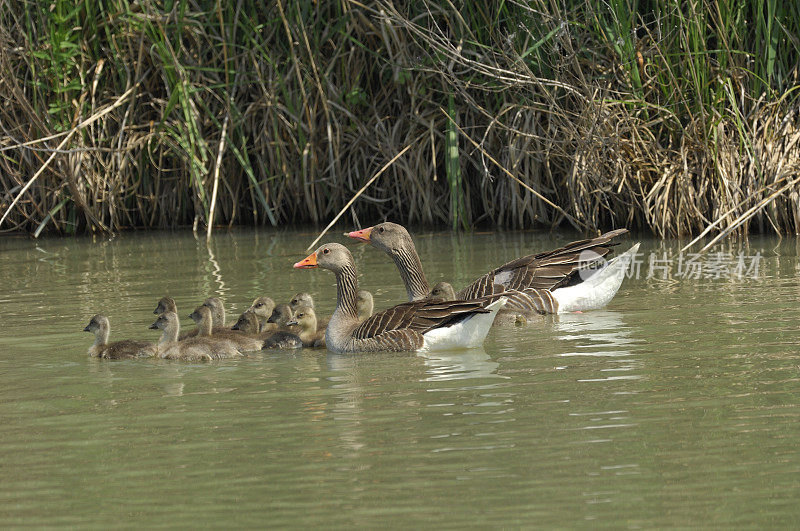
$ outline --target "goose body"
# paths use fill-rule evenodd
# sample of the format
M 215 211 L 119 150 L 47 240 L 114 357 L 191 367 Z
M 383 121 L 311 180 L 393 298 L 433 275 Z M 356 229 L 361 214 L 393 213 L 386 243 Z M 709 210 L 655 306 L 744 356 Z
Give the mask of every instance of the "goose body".
M 627 229 L 616 229 L 594 238 L 573 242 L 561 248 L 516 259 L 485 274 L 454 295 L 455 300 L 464 300 L 504 293 L 508 294 L 508 303 L 504 311 L 527 318 L 535 313 L 563 313 L 568 311 L 589 310 L 603 307 L 613 298 L 620 286 L 630 261 L 638 248 L 638 244 L 620 256 L 616 266 L 610 269 L 613 260 L 592 276 L 585 271 L 600 265 L 612 250 L 614 238 L 626 233 Z M 431 291 L 412 239 L 404 227 L 390 222 L 386 222 L 363 230 L 347 233 L 352 238 L 366 242 L 388 254 L 395 262 L 403 280 L 410 300 L 420 300 L 429 297 Z M 587 282 L 604 269 L 605 274 L 591 282 Z
M 414 301 L 401 304 L 375 314 L 363 322 L 358 322 L 357 299 L 358 285 L 355 266 L 350 251 L 340 244 L 330 243 L 323 246 L 303 260 L 295 264 L 294 268 L 308 268 L 323 267 L 335 273 L 337 282 L 337 306 L 326 329 L 325 339 L 327 349 L 336 352 L 398 351 L 417 351 L 475 347 L 482 343 L 497 312 L 506 302 L 506 297 L 494 295 L 475 300 L 442 302 L 424 301 Z
M 137 340 L 123 340 L 110 343 L 108 341 L 110 333 L 110 322 L 106 316 L 98 314 L 92 317 L 83 331 L 95 333 L 95 341 L 88 351 L 89 356 L 98 358 L 111 359 L 153 357 L 157 354 L 157 348 L 154 343 Z

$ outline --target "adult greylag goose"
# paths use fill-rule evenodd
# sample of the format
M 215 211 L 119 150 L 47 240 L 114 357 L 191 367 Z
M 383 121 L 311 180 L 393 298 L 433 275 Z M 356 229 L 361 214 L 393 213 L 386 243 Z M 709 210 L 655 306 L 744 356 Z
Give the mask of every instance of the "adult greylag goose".
M 508 300 L 507 311 L 547 313 L 558 313 L 602 308 L 613 298 L 620 286 L 630 263 L 639 246 L 638 243 L 626 252 L 595 270 L 612 251 L 614 237 L 627 233 L 627 229 L 617 229 L 591 239 L 577 241 L 554 250 L 518 258 L 483 275 L 454 295 L 458 301 L 514 290 L 519 292 Z M 349 237 L 368 243 L 386 253 L 394 260 L 405 285 L 409 300 L 419 300 L 428 296 L 431 291 L 413 242 L 406 228 L 394 223 L 386 222 L 365 229 L 347 233 Z
M 298 335 L 304 347 L 325 347 L 325 329 L 319 330 L 318 328 L 316 315 L 313 308 L 308 306 L 300 306 L 297 310 L 293 319 L 287 324 L 300 326 L 300 332 Z
M 88 350 L 89 356 L 94 357 L 110 359 L 153 357 L 157 354 L 157 349 L 155 343 L 137 340 L 123 340 L 110 343 L 108 341 L 110 333 L 110 322 L 106 316 L 99 314 L 92 317 L 83 331 L 95 333 L 95 342 Z
M 356 301 L 358 290 L 357 272 L 350 251 L 340 244 L 330 242 L 293 266 L 299 269 L 322 267 L 335 273 L 337 284 L 337 306 L 326 329 L 326 347 L 335 352 L 397 351 L 439 350 L 480 346 L 487 334 L 498 310 L 507 302 L 504 296 L 491 296 L 473 300 L 444 302 L 416 301 L 401 304 L 377 313 L 359 324 Z
M 251 336 L 243 332 L 230 329 L 218 329 L 214 332 L 212 328 L 213 316 L 213 312 L 208 306 L 202 305 L 197 307 L 193 313 L 188 316 L 195 322 L 197 329 L 197 338 L 212 338 L 218 340 L 227 341 L 231 343 L 240 351 L 253 351 L 260 350 L 264 341 L 256 336 Z
M 275 302 L 270 297 L 258 297 L 253 302 L 250 307 L 246 310 L 254 313 L 258 319 L 259 325 L 259 332 L 264 332 L 269 330 L 273 331 L 277 329 L 277 326 L 271 325 L 267 326 L 268 319 L 270 318 L 275 308 Z
M 190 361 L 207 361 L 224 358 L 241 356 L 241 352 L 229 341 L 217 340 L 210 337 L 194 337 L 179 341 L 180 326 L 178 317 L 175 312 L 169 311 L 161 314 L 149 328 L 163 330 L 158 343 L 159 357 L 169 359 L 180 359 Z

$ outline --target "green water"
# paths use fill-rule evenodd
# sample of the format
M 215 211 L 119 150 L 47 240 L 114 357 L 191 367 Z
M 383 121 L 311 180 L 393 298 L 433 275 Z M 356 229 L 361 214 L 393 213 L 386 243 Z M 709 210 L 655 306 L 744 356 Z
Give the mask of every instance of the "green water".
M 188 233 L 131 234 L 109 239 L 0 239 L 0 434 L 0 526 L 159 526 L 512 527 L 796 527 L 800 522 L 800 394 L 798 240 L 757 239 L 720 248 L 726 253 L 764 256 L 758 271 L 741 278 L 684 278 L 674 263 L 669 278 L 647 278 L 649 253 L 678 255 L 679 244 L 644 239 L 641 275 L 627 280 L 607 310 L 544 318 L 526 327 L 493 329 L 483 349 L 425 356 L 412 354 L 333 355 L 320 350 L 261 354 L 244 359 L 201 364 L 147 360 L 99 361 L 85 356 L 93 336 L 81 331 L 93 313 L 104 312 L 111 318 L 112 338 L 136 337 L 155 340 L 158 333 L 148 330 L 157 298 L 168 293 L 176 299 L 184 326 L 192 306 L 211 294 L 223 298 L 231 321 L 259 294 L 285 301 L 298 290 L 313 292 L 321 315 L 333 310 L 336 284 L 330 272 L 292 270 L 315 234 L 240 231 L 216 235 L 210 247 Z M 574 234 L 482 233 L 458 237 L 443 233 L 415 235 L 430 280 L 452 279 L 457 287 L 509 258 L 562 245 Z M 405 294 L 393 265 L 374 248 L 352 245 L 363 287 L 375 293 L 377 309 L 402 301 Z

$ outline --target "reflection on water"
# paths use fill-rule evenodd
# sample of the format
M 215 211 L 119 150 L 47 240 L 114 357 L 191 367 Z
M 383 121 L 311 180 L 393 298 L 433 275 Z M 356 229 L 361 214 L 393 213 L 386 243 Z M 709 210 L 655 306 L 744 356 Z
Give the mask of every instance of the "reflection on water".
M 441 381 L 480 378 L 508 378 L 494 373 L 499 364 L 490 359 L 483 347 L 468 350 L 429 352 L 419 354 L 424 360 L 428 376 L 423 381 Z
M 800 396 L 797 391 L 800 248 L 797 239 L 754 239 L 741 245 L 745 254 L 766 257 L 757 279 L 678 278 L 628 279 L 608 310 L 544 317 L 526 326 L 494 329 L 482 349 L 440 353 L 340 355 L 322 351 L 274 352 L 205 364 L 142 360 L 100 361 L 85 356 L 92 337 L 81 330 L 90 316 L 102 310 L 111 317 L 112 337 L 158 338 L 148 327 L 158 297 L 173 295 L 183 317 L 207 296 L 221 296 L 231 319 L 262 294 L 283 303 L 300 290 L 313 292 L 323 315 L 334 309 L 335 283 L 329 272 L 291 270 L 315 234 L 242 231 L 216 235 L 209 243 L 186 232 L 71 239 L 0 238 L 0 317 L 0 417 L 3 421 L 0 522 L 8 526 L 108 527 L 124 521 L 136 526 L 262 526 L 267 519 L 273 527 L 417 527 L 640 527 L 790 527 L 800 519 L 797 440 L 800 436 Z M 423 233 L 416 240 L 430 281 L 449 280 L 460 286 L 510 258 L 564 244 L 575 235 L 551 233 L 451 234 Z M 379 310 L 404 299 L 405 294 L 394 266 L 381 253 L 364 246 L 352 246 L 363 288 L 373 291 Z M 676 254 L 681 245 L 667 241 L 644 241 L 643 253 Z M 737 255 L 738 245 L 728 241 L 721 250 Z

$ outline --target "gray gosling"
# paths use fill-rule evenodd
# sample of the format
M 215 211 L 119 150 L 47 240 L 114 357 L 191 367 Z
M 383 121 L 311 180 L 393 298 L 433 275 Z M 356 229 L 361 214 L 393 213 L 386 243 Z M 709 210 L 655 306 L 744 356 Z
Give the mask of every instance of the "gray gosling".
M 226 328 L 212 328 L 213 316 L 212 310 L 207 306 L 201 305 L 189 316 L 196 324 L 198 333 L 196 337 L 210 337 L 216 340 L 228 341 L 240 351 L 256 351 L 261 349 L 263 341 L 255 337 L 251 337 L 244 333 Z
M 300 306 L 297 311 L 294 318 L 287 324 L 300 326 L 300 332 L 298 335 L 304 347 L 325 347 L 325 329 L 319 330 L 317 327 L 317 321 L 315 313 L 312 308 L 305 306 Z
M 372 293 L 366 290 L 359 290 L 358 292 L 356 301 L 358 313 L 358 319 L 362 322 L 371 316 L 374 310 L 374 303 Z
M 245 312 L 250 311 L 254 313 L 258 319 L 259 327 L 258 332 L 274 332 L 278 328 L 276 324 L 270 323 L 268 325 L 268 320 L 271 316 L 275 308 L 275 303 L 270 297 L 258 297 L 253 302 L 249 308 Z
M 95 342 L 88 350 L 88 356 L 107 359 L 139 358 L 154 357 L 157 353 L 157 349 L 154 343 L 137 340 L 123 340 L 110 343 L 108 341 L 110 333 L 110 322 L 106 316 L 98 314 L 92 317 L 83 331 L 95 333 Z
M 163 330 L 158 343 L 158 356 L 167 359 L 177 359 L 189 361 L 203 361 L 242 356 L 231 342 L 215 340 L 210 337 L 198 337 L 188 338 L 182 341 L 178 341 L 180 326 L 177 314 L 171 310 L 160 315 L 149 328 Z

